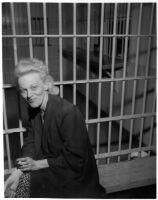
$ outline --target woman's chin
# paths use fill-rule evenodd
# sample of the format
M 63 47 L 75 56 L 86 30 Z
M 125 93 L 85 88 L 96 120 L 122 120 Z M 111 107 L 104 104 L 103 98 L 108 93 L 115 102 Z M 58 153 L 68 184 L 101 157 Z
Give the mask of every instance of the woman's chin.
M 39 108 L 37 107 L 41 106 L 36 103 L 29 103 L 30 107 L 35 108 Z

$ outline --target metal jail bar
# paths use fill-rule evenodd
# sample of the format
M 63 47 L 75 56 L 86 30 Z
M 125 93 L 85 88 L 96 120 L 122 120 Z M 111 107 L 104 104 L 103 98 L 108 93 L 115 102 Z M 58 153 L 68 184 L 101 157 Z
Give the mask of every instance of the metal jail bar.
M 147 49 L 148 47 L 147 52 L 148 52 L 147 55 L 146 67 L 146 71 L 145 73 L 146 77 L 148 76 L 149 68 L 150 51 L 151 47 L 151 39 L 149 36 L 148 41 L 148 45 Z M 148 80 L 145 80 L 144 87 L 143 102 L 142 110 L 142 114 L 146 113 L 145 112 L 145 106 L 147 95 L 146 96 L 147 90 L 147 86 Z M 143 132 L 144 120 L 146 119 L 142 118 L 141 120 L 140 135 L 140 141 L 139 146 L 141 149 L 142 143 Z M 153 21 L 154 8 L 154 4 L 152 4 L 152 9 L 150 23 L 149 34 L 152 33 Z M 153 136 L 151 136 L 152 134 L 151 132 L 150 134 L 150 138 Z M 152 111 L 154 112 L 154 108 Z M 152 144 L 150 143 L 149 143 L 150 145 Z M 150 139 L 148 140 L 150 141 Z M 156 92 L 155 93 L 156 95 Z M 153 117 L 152 118 L 153 120 Z
M 127 13 L 126 24 L 123 24 L 124 34 L 117 33 L 116 26 L 118 7 L 117 3 L 114 4 L 114 12 L 113 27 L 110 28 L 110 34 L 104 34 L 104 20 L 105 4 L 101 3 L 100 28 L 100 34 L 90 34 L 91 22 L 91 3 L 87 3 L 87 34 L 76 34 L 77 19 L 76 12 L 77 7 L 75 3 L 73 5 L 73 34 L 67 34 L 69 35 L 62 34 L 62 3 L 58 3 L 59 34 L 57 35 L 48 34 L 47 19 L 47 3 L 43 3 L 44 34 L 38 35 L 32 35 L 31 18 L 31 11 L 30 9 L 31 3 L 27 3 L 28 35 L 17 35 L 16 32 L 15 22 L 14 3 L 10 3 L 11 14 L 12 18 L 12 35 L 3 35 L 3 38 L 13 38 L 14 56 L 14 64 L 16 64 L 18 60 L 17 51 L 17 38 L 28 38 L 29 42 L 29 54 L 32 59 L 33 55 L 33 44 L 32 42 L 33 38 L 44 38 L 44 47 L 45 61 L 49 66 L 48 53 L 48 38 L 59 38 L 59 70 L 60 80 L 54 83 L 60 87 L 60 96 L 63 97 L 63 87 L 68 84 L 73 85 L 73 103 L 76 104 L 76 88 L 77 84 L 86 84 L 86 99 L 85 120 L 88 130 L 88 125 L 93 124 L 97 124 L 96 141 L 96 152 L 95 157 L 97 161 L 102 158 L 107 158 L 108 165 L 110 162 L 110 158 L 114 156 L 118 156 L 118 163 L 120 160 L 120 156 L 130 154 L 133 152 L 148 151 L 154 150 L 157 148 L 152 143 L 153 124 L 156 114 L 154 105 L 151 113 L 144 113 L 146 99 L 147 83 L 150 80 L 155 80 L 157 76 L 152 76 L 148 75 L 149 62 L 151 45 L 151 38 L 156 36 L 152 34 L 152 29 L 154 8 L 154 4 L 152 5 L 151 18 L 151 24 L 149 34 L 140 34 L 143 3 L 140 4 L 138 30 L 137 34 L 129 34 L 130 13 L 131 9 L 131 4 L 127 4 Z M 63 38 L 73 38 L 73 81 L 63 81 L 63 58 L 62 54 L 63 48 Z M 87 43 L 86 46 L 86 80 L 77 80 L 76 76 L 77 56 L 77 50 L 76 52 L 77 45 L 76 40 L 81 37 L 81 38 L 86 38 Z M 99 77 L 95 79 L 90 79 L 90 39 L 94 37 L 98 37 L 100 41 L 99 56 Z M 105 38 L 112 38 L 112 62 L 111 67 L 112 71 L 111 76 L 109 79 L 102 77 L 102 63 L 103 39 Z M 20 133 L 21 147 L 23 144 L 23 133 L 26 129 L 22 127 L 21 119 L 19 119 L 19 128 L 12 128 L 8 129 L 7 122 L 7 117 L 6 104 L 4 103 L 4 132 L 6 140 L 8 167 L 9 171 L 12 170 L 9 141 L 9 134 L 15 133 Z M 123 76 L 124 77 L 118 78 L 114 77 L 115 59 L 116 55 L 115 53 L 116 41 L 118 37 L 125 38 L 124 47 Z M 137 37 L 137 48 L 135 66 L 135 72 L 134 77 L 126 77 L 128 42 L 130 38 L 134 38 Z M 140 38 L 148 36 L 148 46 L 146 68 L 146 72 L 145 76 L 137 76 L 139 55 Z M 98 83 L 98 94 L 97 115 L 97 119 L 89 119 L 89 106 L 90 96 L 89 98 L 90 83 Z M 110 83 L 110 98 L 109 117 L 101 117 L 101 107 L 102 85 L 104 83 Z M 125 88 L 126 82 L 131 80 L 134 81 L 134 85 L 132 103 L 132 113 L 129 115 L 124 115 L 124 108 Z M 139 80 L 145 80 L 144 91 L 143 110 L 141 114 L 134 114 L 137 82 Z M 121 106 L 121 112 L 119 116 L 112 116 L 113 109 L 114 83 L 119 81 L 122 85 Z M 121 148 L 123 121 L 128 119 L 131 120 L 129 149 L 121 150 Z M 104 153 L 100 153 L 100 131 L 102 122 L 106 122 L 109 123 L 108 132 L 108 139 L 107 152 Z M 118 151 L 111 152 L 111 138 L 112 122 L 114 121 L 120 121 Z M 133 123 L 134 119 L 141 119 L 141 125 L 139 147 L 137 148 L 132 148 L 132 143 Z M 147 117 L 151 117 L 151 124 L 149 144 L 147 147 L 142 147 L 142 139 L 144 119 Z M 4 87 L 4 91 L 13 86 L 7 83 Z M 156 90 L 154 92 L 155 97 L 156 99 Z M 4 93 L 4 101 L 5 103 L 5 91 Z M 21 114 L 21 109 L 19 106 L 19 111 Z
M 5 139 L 6 141 L 6 147 L 7 153 L 8 165 L 8 169 L 11 170 L 11 159 L 10 150 L 9 139 L 9 135 L 7 133 L 8 128 L 7 117 L 6 104 L 5 93 L 4 95 L 5 91 L 3 91 L 3 103 L 4 109 L 3 107 L 3 112 L 4 118 L 3 116 L 4 120 L 4 128 L 6 131 Z
M 137 77 L 138 67 L 139 52 L 140 42 L 140 37 L 137 37 L 136 52 L 136 57 L 135 66 L 134 77 Z M 136 96 L 136 92 L 137 82 L 138 81 L 134 80 L 133 92 L 132 99 L 132 115 L 134 114 L 135 104 Z M 142 11 L 142 2 L 140 5 L 139 14 L 138 29 L 137 34 L 140 34 L 141 27 Z M 133 131 L 134 121 L 135 120 L 131 119 L 130 130 L 130 134 L 129 149 L 133 148 L 132 147 L 132 135 Z M 128 157 L 130 161 L 130 154 Z
M 128 41 L 128 37 L 126 37 L 125 40 L 124 56 L 123 71 L 123 78 L 127 77 L 126 76 L 126 71 L 127 55 Z M 122 82 L 122 89 L 121 104 L 121 114 L 119 115 L 123 116 L 124 109 L 124 105 L 125 89 L 125 83 L 127 82 L 123 81 Z M 118 150 L 119 152 L 121 151 L 121 147 L 122 133 L 123 124 L 123 120 L 120 120 L 119 138 L 119 146 Z M 129 27 L 130 13 L 130 4 L 128 4 L 127 13 L 126 28 L 126 33 L 127 35 L 129 31 Z M 118 156 L 118 163 L 120 160 L 120 156 Z
M 12 2 L 10 5 L 11 12 L 12 24 L 12 31 L 13 35 L 16 35 L 15 20 L 14 7 Z M 18 61 L 17 50 L 17 42 L 16 38 L 13 38 L 13 42 L 14 56 L 14 64 L 16 65 Z M 20 132 L 20 142 L 22 148 L 23 142 L 23 132 Z M 21 130 L 22 126 L 22 122 L 21 117 L 19 114 L 19 127 Z M 20 107 L 19 105 L 21 104 L 18 104 L 19 112 L 20 113 L 21 113 Z M 18 102 L 20 103 L 20 101 Z
M 100 43 L 99 58 L 99 79 L 101 79 L 102 75 L 102 58 L 103 42 L 103 37 L 100 38 Z M 101 115 L 100 117 L 101 113 L 101 85 L 102 87 L 101 83 L 102 82 L 98 83 L 99 84 L 98 91 L 98 119 L 100 119 Z M 100 123 L 98 123 L 97 126 L 97 149 L 96 153 L 98 156 L 99 152 L 99 148 L 100 149 L 99 145 L 100 141 Z M 101 11 L 101 23 L 100 32 L 102 35 L 103 31 L 103 26 L 104 20 L 103 22 L 104 17 L 103 19 L 104 15 L 104 4 L 102 4 Z
M 76 82 L 76 39 L 74 36 L 73 41 L 73 81 Z M 73 9 L 73 34 L 76 34 L 76 4 L 74 4 Z M 76 84 L 73 84 L 73 104 L 77 105 L 76 104 Z
M 90 37 L 87 37 L 87 55 L 86 68 L 87 66 L 86 75 L 86 82 L 87 80 L 86 87 L 86 113 L 85 117 L 86 115 L 86 120 L 88 121 L 89 105 L 89 82 L 88 84 L 89 78 L 89 74 L 90 66 L 89 62 L 90 58 Z M 90 8 L 91 10 L 90 4 L 88 4 L 87 13 L 88 13 L 87 16 L 87 35 L 91 34 L 90 33 Z M 87 131 L 88 129 L 88 124 L 87 126 Z
M 47 35 L 47 18 L 46 7 L 46 3 L 43 4 L 43 8 L 44 22 L 44 34 Z M 48 66 L 48 39 L 46 36 L 44 39 L 44 43 L 45 57 L 45 62 Z M 49 68 L 48 69 L 49 71 Z
M 28 24 L 28 29 L 29 35 L 32 35 L 31 24 L 31 16 L 30 7 L 30 3 L 27 3 L 27 10 Z M 33 58 L 33 50 L 32 37 L 29 37 L 29 46 L 30 58 Z
M 153 137 L 152 139 L 153 135 L 153 131 L 154 121 L 154 116 L 152 116 L 151 120 L 150 133 L 149 141 L 148 146 L 151 147 L 152 145 L 152 141 Z M 152 112 L 156 111 L 155 110 L 156 102 L 156 87 L 155 89 L 153 101 L 153 105 Z M 149 151 L 148 153 L 150 156 L 151 151 Z
M 143 118 L 150 117 L 154 117 L 156 116 L 156 112 L 152 112 L 152 113 L 139 114 L 129 115 L 120 116 L 112 117 L 106 117 L 98 119 L 93 119 L 85 120 L 87 124 L 90 124 L 103 122 L 116 121 L 121 120 L 132 119 Z M 22 131 L 23 132 L 27 130 L 24 128 L 11 128 L 13 129 L 9 128 L 11 129 L 4 130 L 4 134 L 8 133 L 9 134 L 16 132 L 18 132 Z
M 111 78 L 114 78 L 114 73 L 115 59 L 115 55 L 116 57 L 115 52 L 116 42 L 116 38 L 117 37 L 113 37 L 112 53 L 112 67 L 111 65 L 112 69 Z M 110 90 L 110 102 L 109 115 L 110 119 L 112 117 L 112 113 L 113 99 L 114 83 L 114 82 L 109 83 L 111 84 L 110 87 L 111 85 Z M 108 154 L 110 151 L 111 137 L 112 123 L 113 122 L 109 121 L 108 134 Z M 113 35 L 115 36 L 116 32 L 116 28 L 117 12 L 117 4 L 116 2 L 114 9 L 114 16 L 113 31 Z M 107 163 L 109 164 L 110 160 L 108 157 Z
M 78 83 L 76 84 L 92 83 L 97 83 L 102 82 L 100 83 L 111 82 L 125 81 L 138 80 L 152 80 L 156 79 L 156 76 L 154 75 L 150 76 L 147 77 L 145 76 L 134 77 L 118 78 L 108 78 L 110 79 L 102 78 L 101 80 L 99 79 L 95 79 L 91 80 L 93 79 L 86 80 L 88 79 L 84 80 L 76 80 L 76 82 L 72 81 L 57 81 L 56 80 L 55 85 L 59 86 L 62 85 L 74 84 Z M 5 88 L 5 89 L 13 87 L 13 85 L 11 84 L 4 84 L 3 88 Z
M 63 81 L 63 69 L 62 65 L 63 67 L 62 58 L 62 37 L 59 37 L 59 57 L 60 63 L 59 61 L 60 67 L 60 81 Z M 59 5 L 58 10 L 59 8 L 59 36 L 63 35 L 62 34 L 62 8 L 61 3 L 57 4 Z M 61 83 L 60 88 L 60 96 L 63 97 L 63 86 Z
M 47 35 L 41 34 L 40 36 L 39 34 L 35 35 L 20 35 L 16 34 L 18 35 L 3 35 L 3 38 L 30 38 L 30 37 L 33 38 L 40 38 L 38 37 L 42 38 L 46 37 L 51 38 L 49 37 L 54 38 L 58 37 L 60 38 L 66 38 L 64 37 L 68 38 L 77 37 L 75 38 L 80 37 L 80 38 L 84 37 L 82 38 L 92 37 L 96 38 L 101 37 L 105 37 L 109 38 L 114 37 L 123 37 L 121 38 L 128 37 L 132 37 L 130 38 L 137 37 L 155 37 L 155 35 L 153 34 L 142 34 L 144 35 L 138 34 L 114 34 L 116 35 L 110 34 L 74 34 L 76 35 L 72 34 L 63 34 L 59 36 L 59 35 L 55 35 L 51 34 Z

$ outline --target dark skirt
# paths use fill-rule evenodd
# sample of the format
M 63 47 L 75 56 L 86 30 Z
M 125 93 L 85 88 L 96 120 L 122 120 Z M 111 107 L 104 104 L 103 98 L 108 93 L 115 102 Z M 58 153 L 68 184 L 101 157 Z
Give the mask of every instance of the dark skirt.
M 51 169 L 44 169 L 35 171 L 29 172 L 24 172 L 20 178 L 18 186 L 16 190 L 15 198 L 93 198 L 97 199 L 106 198 L 106 193 L 104 188 L 99 185 L 99 184 L 95 186 L 95 188 L 88 189 L 88 186 L 82 187 L 78 187 L 78 191 L 74 189 L 74 185 L 70 183 L 69 187 L 67 187 L 64 191 L 64 188 L 58 184 L 56 184 L 56 181 L 53 181 Z
M 33 198 L 105 198 L 106 194 L 105 190 L 99 183 L 94 185 L 80 185 L 77 180 L 68 184 L 63 184 L 64 182 L 64 178 L 63 181 L 58 181 L 58 176 L 55 176 L 53 172 L 53 175 L 52 172 L 50 168 L 48 169 L 44 169 L 36 171 L 31 172 L 31 184 L 30 197 Z M 90 175 L 93 176 L 93 175 L 94 174 Z

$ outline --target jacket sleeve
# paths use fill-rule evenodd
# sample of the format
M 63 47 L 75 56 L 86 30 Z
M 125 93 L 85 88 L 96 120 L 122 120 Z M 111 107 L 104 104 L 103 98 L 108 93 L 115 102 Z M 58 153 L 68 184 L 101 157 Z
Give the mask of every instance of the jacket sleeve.
M 86 153 L 87 144 L 88 136 L 84 120 L 82 115 L 78 109 L 74 106 L 73 106 L 66 111 L 63 117 L 60 128 L 60 134 L 62 135 L 63 143 L 63 147 L 60 155 L 56 158 L 48 158 L 48 163 L 50 167 L 57 166 L 61 167 L 68 166 L 73 170 L 76 171 L 80 171 L 84 164 Z
M 26 135 L 24 139 L 24 144 L 22 148 L 22 157 L 28 157 L 35 158 L 35 149 L 34 136 L 31 124 L 31 123 L 30 119 L 28 125 Z

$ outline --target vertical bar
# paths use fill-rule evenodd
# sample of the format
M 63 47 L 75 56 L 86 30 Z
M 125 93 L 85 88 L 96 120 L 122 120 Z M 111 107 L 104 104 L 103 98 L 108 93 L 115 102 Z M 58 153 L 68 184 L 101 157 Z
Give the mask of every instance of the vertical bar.
M 147 56 L 146 71 L 146 78 L 148 76 L 149 66 L 150 55 L 151 47 L 151 39 L 153 38 L 149 37 L 148 38 L 148 49 Z M 150 22 L 149 35 L 153 34 L 152 33 L 153 24 L 154 14 L 154 2 L 152 6 L 151 17 Z
M 125 44 L 124 57 L 123 72 L 123 80 L 126 76 L 126 69 L 127 57 L 128 41 L 128 37 L 125 37 Z M 122 84 L 122 89 L 121 104 L 121 116 L 123 116 L 124 108 L 124 103 L 125 91 L 125 87 L 126 81 L 123 81 Z M 129 31 L 129 27 L 130 11 L 130 3 L 128 3 L 127 12 L 126 30 L 126 35 L 127 35 Z M 119 138 L 119 145 L 118 150 L 120 153 L 121 149 L 122 133 L 123 121 L 123 120 L 120 120 Z M 118 156 L 118 163 L 120 160 L 120 156 Z
M 149 136 L 150 134 L 149 143 L 149 148 L 152 144 L 152 140 L 153 132 L 154 119 L 154 115 L 151 120 L 151 125 L 150 132 Z M 153 3 L 152 8 L 151 20 L 151 24 L 149 25 L 151 25 L 149 34 L 153 33 L 152 32 L 153 19 L 154 15 L 154 11 L 155 3 Z M 155 86 L 154 96 L 153 107 L 152 111 L 154 114 L 155 109 L 156 99 L 156 88 Z M 151 49 L 151 37 L 149 37 L 149 43 L 148 44 L 150 47 Z M 149 64 L 146 66 L 148 66 L 146 73 L 147 76 L 148 74 L 148 69 L 149 71 L 148 67 L 149 68 Z M 150 156 L 151 151 L 149 151 L 148 154 Z M 150 53 L 149 47 L 148 50 Z M 149 62 L 148 60 L 147 64 Z M 149 56 L 149 53 L 148 54 Z
M 103 52 L 102 54 L 103 50 L 103 36 L 101 36 L 100 39 L 100 45 L 99 60 L 99 80 L 101 80 L 102 76 L 102 56 Z M 98 120 L 100 119 L 101 109 L 101 82 L 99 82 L 98 95 Z M 101 23 L 100 28 L 101 26 L 100 33 L 102 35 L 103 35 L 103 31 L 104 15 L 104 3 L 102 3 L 101 6 L 101 19 L 100 21 Z M 100 138 L 100 121 L 97 125 L 97 155 L 99 154 L 99 150 L 100 146 L 99 148 Z M 98 160 L 97 161 L 98 163 Z
M 138 77 L 137 76 L 138 66 L 139 53 L 140 41 L 140 37 L 141 36 L 137 36 L 137 40 L 136 55 L 136 60 L 135 69 L 134 78 Z M 135 102 L 136 90 L 137 85 L 137 81 L 135 78 L 134 83 L 133 89 L 132 104 L 132 111 L 131 115 L 134 115 Z M 131 119 L 130 130 L 129 148 L 129 150 L 131 150 L 132 144 L 132 137 L 133 127 L 134 119 Z M 141 28 L 142 12 L 142 3 L 140 4 L 139 17 L 138 30 L 137 34 L 139 35 L 140 33 Z M 130 160 L 130 155 L 129 153 L 128 159 Z
M 32 35 L 31 22 L 31 17 L 30 4 L 31 3 L 27 2 L 27 11 L 28 23 L 28 27 L 29 35 Z M 29 41 L 29 46 L 30 58 L 33 58 L 33 50 L 32 39 L 30 36 Z
M 110 38 L 108 38 L 108 42 L 106 43 L 108 43 L 107 48 L 108 56 L 110 56 Z M 108 28 L 108 30 L 107 34 L 110 34 L 110 18 L 107 18 Z
M 22 126 L 21 113 L 21 108 L 20 104 L 21 106 L 20 101 L 20 96 L 21 95 L 17 94 L 18 104 L 19 118 L 19 128 L 22 129 L 23 127 Z M 22 148 L 24 142 L 23 139 L 24 141 L 23 136 L 23 132 L 20 132 L 20 144 Z
M 3 107 L 4 121 L 4 128 L 7 133 L 8 128 L 7 117 L 7 115 L 6 104 L 5 93 L 3 89 Z M 9 138 L 8 134 L 5 135 L 6 143 L 7 156 L 8 162 L 8 167 L 10 171 L 11 169 L 11 160 L 10 149 Z
M 129 40 L 128 36 L 126 37 L 125 38 L 125 46 L 124 57 L 124 61 L 123 74 L 123 78 L 127 77 L 126 76 L 126 72 L 127 58 L 128 43 L 128 38 Z M 130 3 L 128 3 L 127 14 L 127 20 L 126 29 L 126 33 L 127 35 L 129 31 L 129 27 L 130 15 L 130 5 L 131 7 Z
M 109 33 L 112 34 L 112 25 L 113 21 L 112 16 L 112 7 L 113 9 L 112 5 L 114 4 L 110 4 L 110 12 L 109 17 L 110 15 L 109 19 L 110 25 L 109 29 Z M 109 38 L 110 41 L 108 42 L 110 43 L 109 48 L 110 46 L 109 50 L 109 54 L 110 58 L 111 56 L 112 52 L 111 54 L 112 49 L 111 51 L 112 47 L 111 49 L 112 43 L 112 38 Z
M 11 14 L 11 18 L 12 32 L 14 36 L 16 34 L 15 23 L 14 7 L 13 3 L 10 3 Z M 13 38 L 13 42 L 14 56 L 14 61 L 16 65 L 18 61 L 17 54 L 17 43 L 16 38 Z
M 150 131 L 149 138 L 149 142 L 148 146 L 151 147 L 152 143 L 153 133 L 154 119 L 154 116 L 152 116 L 151 121 Z M 153 114 L 155 110 L 156 100 L 156 89 L 155 87 L 154 93 L 153 104 L 152 112 Z M 149 151 L 148 154 L 150 156 L 151 151 Z
M 124 4 L 126 6 L 123 6 L 123 11 L 122 24 L 123 28 L 122 29 L 122 34 L 124 34 L 126 30 L 126 20 L 125 15 L 126 17 L 125 13 L 126 9 L 127 6 Z M 123 43 L 125 43 L 123 39 L 122 40 L 122 47 L 121 58 L 123 58 L 124 48 L 123 48 L 125 44 Z M 127 12 L 127 14 L 128 14 L 128 13 Z M 127 17 L 128 19 L 128 16 Z
M 16 35 L 15 22 L 14 6 L 14 4 L 12 3 L 10 3 L 11 12 L 12 24 L 11 22 L 12 26 L 12 31 L 13 35 Z M 14 64 L 16 65 L 18 61 L 17 50 L 17 42 L 16 38 L 13 38 L 13 42 L 14 56 Z M 20 105 L 18 103 L 19 113 L 19 128 L 22 129 L 21 113 Z M 23 134 L 24 133 L 20 132 L 20 143 L 22 147 L 23 144 Z M 18 97 L 19 99 L 19 96 Z
M 91 5 L 92 4 L 88 3 L 87 14 L 88 12 L 87 19 L 87 57 L 86 64 L 87 68 L 86 73 L 86 82 L 87 80 L 86 87 L 86 120 L 88 120 L 89 108 L 89 82 L 88 84 L 89 78 L 89 72 L 90 68 L 89 64 L 90 54 L 90 36 L 89 38 L 90 30 L 90 15 Z M 88 126 L 87 124 L 87 128 L 88 130 Z
M 118 25 L 117 23 L 118 28 L 117 31 L 118 29 L 118 34 L 121 34 L 122 22 L 122 5 L 120 3 L 120 13 L 118 13 L 119 17 L 118 15 Z M 119 9 L 118 8 L 118 10 L 119 10 Z
M 74 83 L 76 80 L 76 35 L 75 37 L 76 33 L 76 3 L 74 3 L 73 6 L 73 35 L 74 33 L 73 42 L 73 79 Z M 73 102 L 76 106 L 76 83 L 75 83 L 73 85 Z
M 146 70 L 145 76 L 147 77 L 148 76 L 149 66 L 150 57 L 151 43 L 151 37 L 149 37 L 148 40 L 148 46 L 147 55 Z M 144 87 L 143 102 L 142 114 L 146 113 L 145 112 L 146 95 L 147 91 L 147 84 L 148 80 L 146 78 L 145 80 Z M 142 118 L 141 117 L 141 122 L 140 135 L 139 148 L 141 148 L 142 144 L 143 130 L 144 124 L 144 120 L 146 119 Z M 149 34 L 152 34 L 153 19 L 154 7 L 154 2 L 152 5 L 151 15 L 150 22 Z
M 112 66 L 111 77 L 113 80 L 114 76 L 114 72 L 115 58 L 115 53 L 116 39 L 115 34 L 116 36 L 116 30 L 117 14 L 117 3 L 115 3 L 114 17 L 113 32 L 113 39 L 112 54 Z M 113 99 L 113 95 L 114 83 L 113 81 L 111 82 L 110 95 L 110 106 L 109 117 L 112 117 L 112 113 Z M 112 123 L 113 122 L 109 121 L 108 137 L 108 153 L 110 153 L 111 139 L 111 131 Z M 107 159 L 108 165 L 110 161 L 110 158 Z
M 61 38 L 62 34 L 62 4 L 60 3 L 58 4 L 59 14 L 59 57 L 60 61 L 59 59 L 60 64 L 59 68 L 60 66 L 60 83 L 61 81 L 60 90 L 60 96 L 63 97 L 63 83 L 62 85 L 63 79 L 63 71 L 62 64 L 63 66 L 62 61 L 62 36 Z
M 46 7 L 46 3 L 43 3 L 43 9 L 44 23 L 44 33 L 45 37 L 44 38 L 44 42 L 45 56 L 45 62 L 47 66 L 48 66 L 48 42 L 47 29 L 47 16 Z M 48 67 L 48 71 L 49 71 L 49 67 Z
M 115 38 L 116 33 L 116 29 L 117 19 L 117 3 L 115 3 L 114 19 L 113 30 L 113 39 L 112 54 L 112 74 L 111 72 L 112 76 L 111 74 L 112 79 L 114 76 L 114 70 L 115 60 L 115 56 L 116 48 L 115 50 L 116 44 L 116 36 Z

